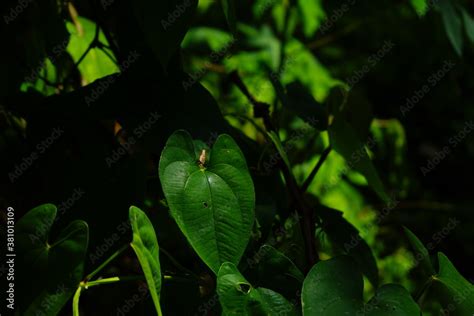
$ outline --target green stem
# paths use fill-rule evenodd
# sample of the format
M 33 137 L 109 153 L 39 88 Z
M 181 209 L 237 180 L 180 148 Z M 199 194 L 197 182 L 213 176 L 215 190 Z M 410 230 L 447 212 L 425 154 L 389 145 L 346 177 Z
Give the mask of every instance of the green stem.
M 303 184 L 301 188 L 301 192 L 304 193 L 306 192 L 309 186 L 312 182 L 314 178 L 326 159 L 331 151 L 331 146 L 330 146 L 325 149 L 317 163 Z
M 144 276 L 129 276 L 121 277 L 115 276 L 117 277 L 113 277 L 101 279 L 93 281 L 86 282 L 84 285 L 84 288 L 87 289 L 98 285 L 102 285 L 119 282 L 123 282 L 140 280 L 144 280 Z
M 79 316 L 79 299 L 83 288 L 82 281 L 81 283 L 77 289 L 74 295 L 73 300 L 73 316 Z
M 85 280 L 86 282 L 91 279 L 97 274 L 104 268 L 113 260 L 122 253 L 128 248 L 129 244 L 127 244 L 118 250 L 113 254 L 96 269 L 88 275 L 86 276 Z

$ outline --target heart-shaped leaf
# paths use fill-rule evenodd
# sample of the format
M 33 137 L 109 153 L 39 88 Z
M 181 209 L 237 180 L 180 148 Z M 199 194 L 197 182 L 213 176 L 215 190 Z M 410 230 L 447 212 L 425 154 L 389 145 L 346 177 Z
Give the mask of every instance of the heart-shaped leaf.
M 147 282 L 150 293 L 158 315 L 161 315 L 160 299 L 161 283 L 161 271 L 159 257 L 159 248 L 157 238 L 152 223 L 143 211 L 133 205 L 129 211 L 129 217 L 133 234 L 133 238 L 131 245 L 138 258 Z
M 219 135 L 210 153 L 204 148 L 196 148 L 191 136 L 185 131 L 180 130 L 174 133 L 168 140 L 160 158 L 159 173 L 162 187 L 173 217 L 193 248 L 204 262 L 217 274 L 221 264 L 227 261 L 238 264 L 249 240 L 254 220 L 255 196 L 253 183 L 246 164 L 245 158 L 237 145 L 229 135 Z
M 220 267 L 217 278 L 217 291 L 224 315 L 296 315 L 293 305 L 288 302 L 283 296 L 271 290 L 264 288 L 253 288 L 251 284 L 242 276 L 234 264 L 226 262 Z
M 54 240 L 51 240 L 50 233 L 57 214 L 57 206 L 50 204 L 44 204 L 33 209 L 20 219 L 16 225 L 16 237 L 18 252 L 18 259 L 21 272 L 20 293 L 25 307 L 23 311 L 23 315 L 35 315 L 39 312 L 49 315 L 56 315 L 73 294 L 83 276 L 83 265 L 88 243 L 88 225 L 82 221 L 74 221 L 61 231 Z
M 328 260 L 319 262 L 311 269 L 306 278 L 303 285 L 302 297 L 303 315 L 333 316 L 346 315 L 376 315 L 380 316 L 397 315 L 420 315 L 420 309 L 405 289 L 397 285 L 385 285 L 378 289 L 374 297 L 365 305 L 363 301 L 363 281 L 362 274 L 358 271 L 357 266 L 351 257 L 346 256 L 342 256 Z

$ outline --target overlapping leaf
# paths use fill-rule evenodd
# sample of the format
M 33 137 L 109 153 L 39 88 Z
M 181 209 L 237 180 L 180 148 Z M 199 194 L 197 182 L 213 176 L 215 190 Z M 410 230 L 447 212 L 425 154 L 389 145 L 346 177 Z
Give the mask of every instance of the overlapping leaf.
M 400 286 L 391 284 L 385 285 L 378 289 L 374 297 L 365 305 L 363 301 L 363 281 L 362 274 L 358 271 L 356 263 L 350 257 L 344 256 L 340 256 L 326 261 L 322 261 L 318 263 L 311 269 L 306 278 L 303 285 L 302 297 L 303 315 L 307 316 L 311 315 L 326 316 L 353 315 L 387 316 L 404 315 L 420 315 L 420 309 L 405 289 Z
M 253 288 L 251 284 L 242 276 L 233 263 L 225 262 L 219 269 L 217 281 L 217 291 L 224 315 L 296 315 L 293 305 L 288 302 L 283 296 L 271 290 L 264 288 Z

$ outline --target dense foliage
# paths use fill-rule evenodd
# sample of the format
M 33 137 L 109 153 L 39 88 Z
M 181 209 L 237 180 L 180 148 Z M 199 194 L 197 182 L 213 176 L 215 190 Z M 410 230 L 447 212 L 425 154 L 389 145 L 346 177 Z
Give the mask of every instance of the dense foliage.
M 8 210 L 2 221 L 15 215 L 15 298 L 4 312 L 19 315 L 343 315 L 474 315 L 472 220 L 473 193 L 468 183 L 474 173 L 473 111 L 473 89 L 474 5 L 460 0 L 346 1 L 300 0 L 213 1 L 205 0 L 122 0 L 24 1 L 8 0 L 1 3 L 0 102 L 1 207 Z

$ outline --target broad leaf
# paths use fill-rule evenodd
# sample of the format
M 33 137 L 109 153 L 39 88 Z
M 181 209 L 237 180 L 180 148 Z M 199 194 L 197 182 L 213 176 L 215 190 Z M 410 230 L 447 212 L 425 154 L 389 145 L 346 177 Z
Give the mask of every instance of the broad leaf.
M 161 315 L 160 299 L 161 285 L 161 271 L 159 257 L 159 248 L 157 238 L 152 224 L 149 219 L 143 211 L 136 207 L 132 206 L 129 211 L 129 217 L 133 234 L 133 238 L 131 245 L 138 258 L 147 282 L 149 291 L 155 306 L 158 315 Z
M 254 220 L 255 194 L 252 180 L 249 173 L 244 156 L 237 145 L 229 135 L 219 135 L 210 153 L 204 148 L 197 148 L 190 135 L 185 131 L 180 130 L 174 133 L 168 140 L 160 158 L 159 173 L 162 187 L 173 217 L 193 248 L 204 262 L 217 274 L 221 264 L 227 261 L 238 264 L 249 239 Z
M 87 84 L 106 76 L 118 72 L 119 68 L 115 65 L 113 60 L 103 51 L 96 47 L 91 49 L 83 59 L 78 66 L 83 82 Z M 96 30 L 96 24 L 86 18 L 78 17 L 77 22 L 81 26 L 80 30 L 75 24 L 68 22 L 66 25 L 71 35 L 67 50 L 76 64 L 87 50 L 94 38 Z M 98 38 L 100 42 L 107 46 L 108 44 L 107 40 L 101 29 Z M 107 52 L 111 55 L 113 53 Z
M 320 25 L 323 20 L 325 19 L 326 15 L 323 8 L 321 0 L 298 0 L 298 6 L 299 12 L 301 16 L 301 20 L 303 25 L 303 31 L 304 35 L 308 38 L 314 35 L 314 34 Z
M 357 229 L 343 217 L 343 213 L 323 206 L 322 205 L 317 208 L 323 222 L 322 229 L 329 239 L 333 247 L 336 247 L 339 252 L 352 257 L 357 263 L 363 273 L 375 287 L 378 285 L 378 271 L 375 258 L 368 244 L 360 235 Z
M 56 315 L 73 294 L 83 275 L 83 265 L 88 243 L 88 225 L 82 221 L 74 221 L 61 231 L 55 240 L 51 240 L 50 232 L 55 221 L 57 212 L 56 206 L 51 204 L 44 204 L 33 209 L 20 219 L 16 225 L 16 238 L 18 250 L 18 258 L 22 273 L 21 299 L 31 304 L 23 311 L 24 315 L 36 315 L 39 311 L 47 315 Z
M 302 298 L 303 315 L 318 315 L 322 316 L 329 315 L 356 315 L 357 312 L 363 309 L 362 293 L 363 289 L 363 281 L 362 276 L 356 267 L 356 263 L 350 257 L 342 256 L 329 260 L 319 262 L 311 269 L 303 283 Z
M 234 264 L 226 262 L 219 269 L 217 280 L 217 291 L 224 315 L 296 315 L 294 308 L 283 296 L 271 290 L 263 288 L 253 288 L 251 284 L 242 276 Z
M 342 117 L 337 116 L 332 124 L 329 128 L 329 136 L 333 149 L 343 156 L 346 160 L 348 166 L 358 171 L 364 175 L 368 183 L 377 194 L 383 201 L 388 202 L 389 198 L 384 189 L 384 187 L 374 166 L 367 153 L 365 143 L 360 140 L 350 124 L 348 124 Z
M 365 315 L 370 316 L 405 316 L 403 315 L 412 316 L 417 316 L 421 315 L 419 306 L 415 302 L 406 289 L 399 285 L 393 284 L 387 284 L 379 288 L 374 296 L 365 306 Z
M 464 316 L 471 316 L 474 310 L 474 286 L 461 275 L 447 257 L 442 253 L 438 253 L 439 271 L 437 275 L 433 276 L 435 289 L 435 297 L 442 303 L 443 307 L 451 310 L 454 306 L 455 315 Z
M 350 257 L 344 256 L 340 256 L 326 261 L 322 261 L 316 264 L 309 272 L 304 282 L 302 297 L 303 315 L 333 316 L 346 315 L 378 315 L 382 316 L 389 315 L 420 315 L 420 309 L 405 289 L 397 285 L 385 285 L 378 289 L 374 297 L 365 305 L 363 301 L 363 279 L 361 273 L 357 270 L 355 262 Z
M 148 0 L 137 0 L 132 3 L 138 20 L 151 48 L 165 69 L 172 55 L 178 50 L 181 42 L 188 29 L 197 6 L 198 0 L 162 0 L 158 1 Z

